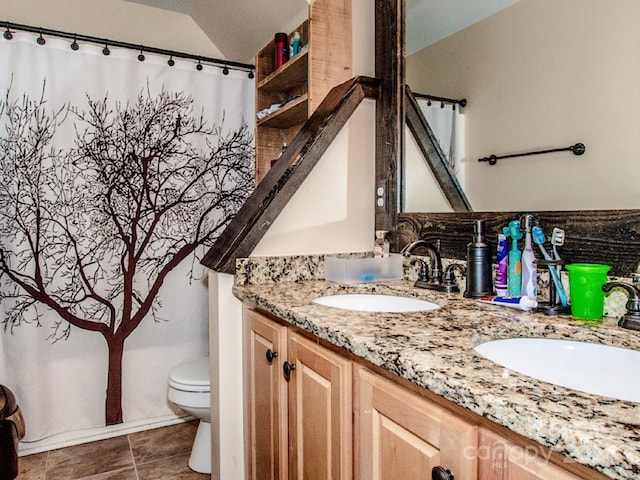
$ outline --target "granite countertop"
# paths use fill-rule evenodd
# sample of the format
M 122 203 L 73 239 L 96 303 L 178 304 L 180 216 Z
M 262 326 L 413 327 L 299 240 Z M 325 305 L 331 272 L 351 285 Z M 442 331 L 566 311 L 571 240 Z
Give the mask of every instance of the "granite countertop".
M 350 285 L 346 286 L 313 279 L 272 283 L 236 285 L 233 290 L 235 296 L 360 357 L 557 452 L 615 479 L 636 479 L 640 477 L 640 403 L 621 401 L 581 392 L 543 382 L 504 368 L 477 354 L 473 349 L 476 345 L 494 339 L 518 337 L 543 337 L 593 342 L 640 350 L 640 334 L 619 328 L 610 320 L 587 325 L 569 317 L 550 317 L 466 299 L 459 294 L 447 294 L 414 288 L 410 281 Z M 416 297 L 440 304 L 441 308 L 433 311 L 409 313 L 377 313 L 348 311 L 314 304 L 311 299 L 330 294 L 372 292 Z

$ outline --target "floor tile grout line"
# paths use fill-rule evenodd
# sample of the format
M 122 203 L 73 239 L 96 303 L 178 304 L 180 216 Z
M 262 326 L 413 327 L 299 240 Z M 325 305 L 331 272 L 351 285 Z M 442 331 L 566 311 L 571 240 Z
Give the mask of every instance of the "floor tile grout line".
M 131 440 L 131 436 L 129 433 L 127 436 L 127 441 L 129 446 L 129 450 L 131 455 L 134 471 L 135 476 L 136 480 L 140 480 L 139 478 L 137 462 L 134 454 Z
M 168 455 L 157 458 L 155 458 L 145 461 L 140 462 L 139 466 L 143 466 L 171 459 L 180 458 L 184 456 L 188 459 L 190 454 L 191 453 L 178 453 L 176 454 Z M 134 465 L 138 466 L 138 462 L 134 461 Z
M 120 467 L 122 468 L 117 468 L 113 470 L 109 470 L 109 471 L 90 474 L 89 476 L 78 478 L 72 479 L 75 480 L 84 480 L 93 479 L 97 477 L 95 476 L 103 476 L 107 474 L 123 473 L 127 471 L 127 470 L 132 467 Z
M 48 462 L 49 464 L 50 452 L 48 451 L 46 451 L 45 459 L 44 465 L 43 480 L 46 480 L 47 478 Z

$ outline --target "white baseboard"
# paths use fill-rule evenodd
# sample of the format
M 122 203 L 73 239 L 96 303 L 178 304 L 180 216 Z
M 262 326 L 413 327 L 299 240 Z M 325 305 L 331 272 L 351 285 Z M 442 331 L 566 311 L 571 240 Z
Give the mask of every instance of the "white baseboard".
M 179 416 L 172 415 L 145 420 L 128 422 L 116 425 L 91 428 L 61 433 L 39 440 L 31 442 L 19 442 L 19 456 L 24 456 L 95 441 L 133 433 L 162 427 L 190 421 L 194 419 L 192 416 Z

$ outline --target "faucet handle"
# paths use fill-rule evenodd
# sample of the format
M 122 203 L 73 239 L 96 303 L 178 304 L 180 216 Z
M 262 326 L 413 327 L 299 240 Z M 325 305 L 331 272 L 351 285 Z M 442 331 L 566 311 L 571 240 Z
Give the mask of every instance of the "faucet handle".
M 419 258 L 415 258 L 410 261 L 411 265 L 419 264 L 420 269 L 419 270 L 418 279 L 416 283 L 421 282 L 425 282 L 425 283 L 429 281 L 429 268 L 427 262 Z
M 609 292 L 615 287 L 620 287 L 627 291 L 628 295 L 628 300 L 626 304 L 627 311 L 625 315 L 619 320 L 618 325 L 624 328 L 640 331 L 640 292 L 636 286 L 622 282 L 608 282 L 601 288 L 605 292 Z
M 466 274 L 466 268 L 463 264 L 457 263 L 451 263 L 446 267 L 444 271 L 443 282 L 443 287 L 445 292 L 450 293 L 456 293 L 460 291 L 459 287 L 456 280 L 455 273 L 456 269 L 460 275 Z

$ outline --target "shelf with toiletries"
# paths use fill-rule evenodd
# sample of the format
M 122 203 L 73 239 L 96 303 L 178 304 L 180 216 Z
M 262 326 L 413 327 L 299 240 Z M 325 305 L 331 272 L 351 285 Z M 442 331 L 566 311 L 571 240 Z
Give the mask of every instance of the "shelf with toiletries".
M 280 67 L 259 81 L 256 88 L 261 92 L 278 92 L 289 91 L 298 87 L 304 87 L 307 81 L 309 49 L 306 45 L 299 53 L 292 57 Z M 301 25 L 298 29 L 303 29 Z
M 308 95 L 297 96 L 294 100 L 289 101 L 265 116 L 257 120 L 257 126 L 266 127 L 272 127 L 282 129 L 292 127 L 307 120 L 308 102 Z
M 282 150 L 283 145 L 289 145 L 307 120 L 333 87 L 352 77 L 351 3 L 340 0 L 315 0 L 309 7 L 308 19 L 287 35 L 286 41 L 291 45 L 291 54 L 285 60 L 276 58 L 276 42 L 280 46 L 285 43 L 285 39 L 276 37 L 256 53 L 256 184 L 262 179 Z

